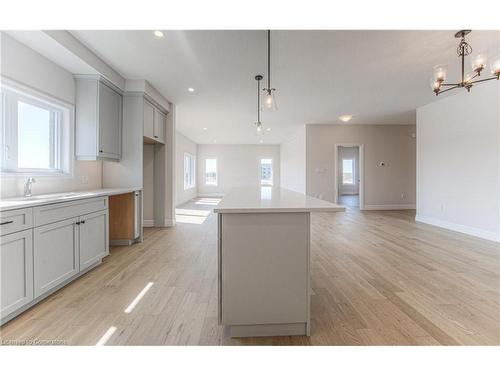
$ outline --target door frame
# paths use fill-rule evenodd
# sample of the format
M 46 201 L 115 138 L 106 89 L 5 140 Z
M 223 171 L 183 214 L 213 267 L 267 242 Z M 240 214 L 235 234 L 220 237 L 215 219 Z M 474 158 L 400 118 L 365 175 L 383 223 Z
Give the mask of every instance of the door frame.
M 334 193 L 335 203 L 338 204 L 339 190 L 338 186 L 339 184 L 338 178 L 339 166 L 339 147 L 358 147 L 359 177 L 359 209 L 363 211 L 365 207 L 364 202 L 364 195 L 365 191 L 364 186 L 364 144 L 356 143 L 336 143 L 334 149 Z

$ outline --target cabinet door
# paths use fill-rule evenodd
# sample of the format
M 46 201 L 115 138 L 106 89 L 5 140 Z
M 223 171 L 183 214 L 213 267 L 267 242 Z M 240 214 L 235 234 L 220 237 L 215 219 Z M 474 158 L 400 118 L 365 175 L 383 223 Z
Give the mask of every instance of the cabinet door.
M 154 113 L 155 109 L 154 108 L 149 102 L 145 101 L 144 102 L 144 115 L 143 113 L 144 118 L 143 119 L 144 123 L 143 136 L 152 139 L 154 138 Z
M 108 228 L 108 211 L 100 211 L 98 212 L 86 215 L 80 217 L 80 223 L 79 228 L 80 232 L 79 237 L 80 269 L 81 271 L 98 261 L 109 253 Z
M 99 156 L 105 158 L 119 159 L 121 155 L 121 137 L 122 115 L 122 96 L 101 82 L 99 82 Z
M 33 252 L 32 229 L 28 229 L 23 231 L 0 237 L 0 269 L 1 273 L 0 308 L 0 317 L 2 318 L 6 316 L 27 304 L 33 300 Z
M 155 108 L 154 117 L 154 136 L 155 140 L 161 143 L 165 142 L 164 136 L 165 130 L 166 116 L 161 112 Z
M 78 237 L 78 231 L 77 218 L 73 218 L 42 226 L 34 229 L 34 288 L 35 298 L 57 286 L 66 280 L 79 272 Z

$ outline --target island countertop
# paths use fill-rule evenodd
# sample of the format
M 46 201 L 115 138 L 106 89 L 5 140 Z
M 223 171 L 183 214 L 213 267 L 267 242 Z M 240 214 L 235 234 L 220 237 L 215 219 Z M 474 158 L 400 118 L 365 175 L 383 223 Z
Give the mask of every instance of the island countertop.
M 57 203 L 102 196 L 107 196 L 123 194 L 142 190 L 142 188 L 102 188 L 100 189 L 86 190 L 67 192 L 56 193 L 50 194 L 34 195 L 30 197 L 17 197 L 0 199 L 0 212 L 10 210 L 44 205 L 48 204 Z
M 334 212 L 345 211 L 345 207 L 299 193 L 287 189 L 276 187 L 245 187 L 243 188 L 235 188 L 225 195 L 214 210 L 215 213 L 266 213 L 289 212 Z

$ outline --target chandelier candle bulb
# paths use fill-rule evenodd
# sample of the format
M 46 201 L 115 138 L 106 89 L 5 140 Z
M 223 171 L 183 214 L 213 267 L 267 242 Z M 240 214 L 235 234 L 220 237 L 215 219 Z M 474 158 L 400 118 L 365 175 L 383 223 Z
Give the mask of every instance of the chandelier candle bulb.
M 493 61 L 493 62 L 491 65 L 491 72 L 492 74 L 497 76 L 497 80 L 500 73 L 500 56 L 497 56 Z
M 435 81 L 439 82 L 443 82 L 446 78 L 446 76 L 447 70 L 445 66 L 439 65 L 434 68 L 434 77 Z
M 479 73 L 485 68 L 487 60 L 486 56 L 483 54 L 479 54 L 473 58 L 472 63 L 472 68 L 475 72 Z

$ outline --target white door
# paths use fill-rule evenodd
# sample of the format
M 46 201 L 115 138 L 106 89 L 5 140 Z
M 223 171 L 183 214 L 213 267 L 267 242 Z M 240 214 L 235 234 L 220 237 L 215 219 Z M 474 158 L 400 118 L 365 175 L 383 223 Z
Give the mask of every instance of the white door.
M 155 109 L 154 108 L 149 102 L 145 101 L 144 102 L 144 112 L 143 116 L 144 126 L 143 132 L 144 137 L 151 138 L 149 139 L 154 139 L 154 113 Z
M 99 82 L 99 155 L 103 157 L 119 159 L 121 154 L 121 134 L 122 112 L 122 96 L 101 82 Z
M 164 136 L 166 119 L 165 115 L 161 112 L 159 110 L 155 109 L 154 116 L 154 137 L 156 141 L 163 143 L 165 142 Z
M 0 317 L 2 318 L 6 316 L 27 304 L 33 300 L 33 252 L 32 229 L 30 229 L 0 237 L 0 269 L 1 273 L 0 308 Z
M 78 219 L 80 223 L 79 228 L 80 232 L 79 239 L 80 267 L 80 270 L 84 270 L 107 255 L 109 251 L 108 238 L 108 215 L 107 211 L 100 211 L 98 212 L 82 216 Z
M 73 218 L 46 225 L 34 229 L 34 288 L 35 298 L 57 286 L 66 280 L 79 272 L 78 237 L 78 231 L 77 218 Z

